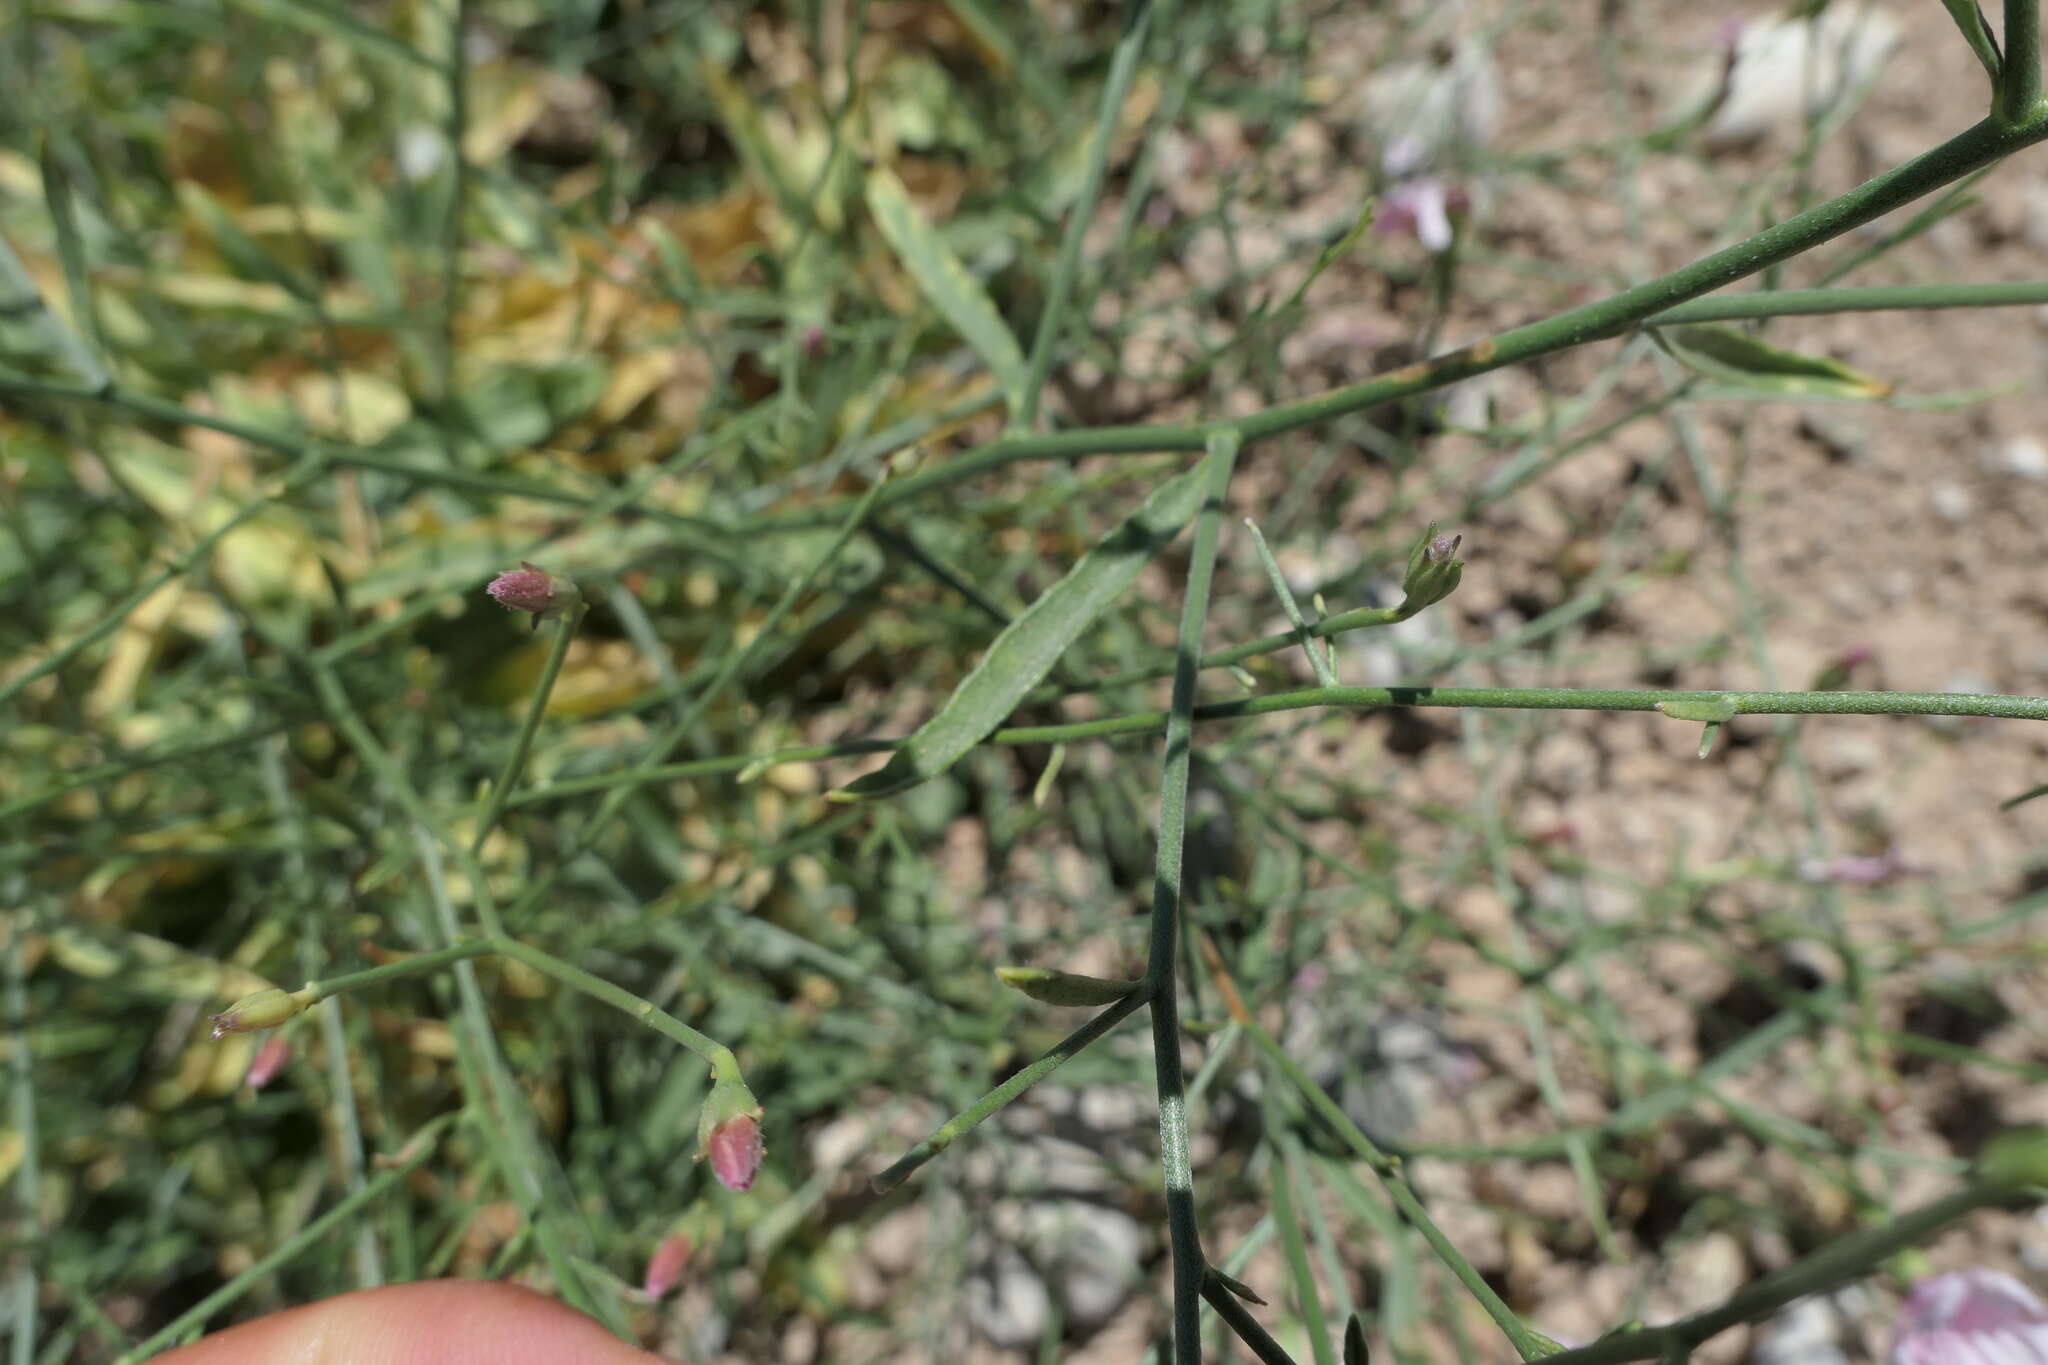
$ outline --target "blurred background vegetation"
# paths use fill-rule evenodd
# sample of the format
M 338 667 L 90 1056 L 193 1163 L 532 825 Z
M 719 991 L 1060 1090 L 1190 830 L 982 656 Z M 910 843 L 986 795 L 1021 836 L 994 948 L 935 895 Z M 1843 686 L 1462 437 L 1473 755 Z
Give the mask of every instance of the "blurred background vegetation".
M 1128 97 L 1097 121 L 1126 9 L 1084 0 L 387 0 L 23 0 L 0 40 L 0 855 L 16 1070 L 1 1151 L 24 1361 L 112 1361 L 302 1234 L 443 1115 L 427 1156 L 217 1307 L 211 1326 L 382 1279 L 511 1275 L 556 1291 L 677 1360 L 1139 1359 L 1163 1330 L 1163 1218 L 1144 1042 L 1119 1032 L 886 1198 L 867 1184 L 901 1149 L 1059 1039 L 1075 1019 L 1001 988 L 996 964 L 1139 974 L 1157 784 L 1155 742 L 990 746 L 897 800 L 847 809 L 823 797 L 877 760 L 764 761 L 782 749 L 906 734 L 946 697 L 993 635 L 1186 457 L 1087 455 L 993 466 L 842 527 L 893 455 L 914 480 L 1000 433 L 1004 394 L 873 208 L 890 182 L 1021 339 L 1035 336 L 1069 218 L 1086 215 L 1070 323 L 1056 339 L 1043 409 L 1054 427 L 1199 419 L 1316 393 L 1638 280 L 1846 186 L 1974 116 L 1982 79 L 1940 13 L 1865 50 L 1870 8 L 1845 4 L 1835 82 L 1729 129 L 1730 7 L 1154 1 Z M 1789 726 L 1737 726 L 1715 766 L 1659 718 L 1304 713 L 1204 732 L 1191 809 L 1191 913 L 1293 1051 L 1371 1133 L 1406 1149 L 1450 1236 L 1539 1327 L 1578 1337 L 1710 1299 L 1943 1180 L 2043 1079 L 2033 814 L 1991 808 L 2040 778 L 2041 746 L 2012 723 L 1845 722 L 1818 754 Z M 1708 388 L 1633 340 L 1267 442 L 1233 486 L 1304 603 L 1391 604 L 1408 547 L 1431 520 L 1465 532 L 1473 567 L 1449 604 L 1338 648 L 1343 679 L 1678 686 L 1864 681 L 2039 692 L 2038 597 L 1977 569 L 2023 562 L 2043 471 L 2022 447 L 2030 362 L 1986 363 L 2032 325 L 2011 313 L 1972 340 L 1816 324 L 1787 334 L 1900 382 L 1896 405 L 1788 404 Z M 1318 1125 L 1265 1089 L 1192 956 L 1187 989 L 1204 1234 L 1216 1259 L 1266 1292 L 1280 1339 L 1301 1341 L 1269 1208 L 1287 1181 L 1333 1316 L 1358 1308 L 1387 1360 L 1501 1359 L 1468 1305 Z M 481 1001 L 518 1093 L 508 1177 L 452 980 L 394 984 L 295 1020 L 277 1077 L 249 1083 L 260 1036 L 207 1041 L 203 1019 L 231 998 L 429 946 L 487 897 L 517 936 L 622 985 L 734 1047 L 767 1111 L 763 1177 L 733 1196 L 691 1160 L 705 1069 L 670 1044 L 515 965 L 479 964 Z M 2027 204 L 1957 193 L 1789 268 L 1774 283 L 1987 277 L 2030 268 Z M 1070 653 L 1019 725 L 1158 707 L 1161 684 L 1088 681 L 1156 667 L 1172 640 L 1185 550 L 1170 550 Z M 525 559 L 578 581 L 593 608 L 571 647 L 513 809 L 463 860 L 553 639 L 493 606 L 482 584 Z M 1212 647 L 1280 628 L 1260 561 L 1233 526 L 1219 571 Z M 1832 1350 L 1867 1359 L 1886 1316 L 1870 1291 L 1825 1307 Z M 1890 452 L 1958 435 L 1994 454 L 1929 482 Z M 2020 1219 L 1989 1220 L 1971 1256 L 2011 1262 L 2033 1245 Z M 1244 680 L 1270 690 L 1307 676 L 1299 656 L 1269 656 Z M 1899 536 L 1878 566 L 1858 523 Z M 1880 567 L 1914 580 L 1874 606 Z M 675 1283 L 642 1283 L 664 1245 Z

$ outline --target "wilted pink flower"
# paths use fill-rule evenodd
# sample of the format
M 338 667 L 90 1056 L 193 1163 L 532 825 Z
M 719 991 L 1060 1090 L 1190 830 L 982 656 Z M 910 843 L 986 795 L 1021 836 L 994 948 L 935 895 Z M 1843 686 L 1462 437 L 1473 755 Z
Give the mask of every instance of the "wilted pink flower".
M 741 1192 L 751 1189 L 765 1153 L 757 1118 L 742 1114 L 728 1119 L 712 1128 L 705 1143 L 705 1150 L 717 1179 L 730 1190 Z
M 648 1261 L 643 1280 L 643 1291 L 649 1299 L 660 1300 L 675 1286 L 693 1251 L 693 1246 L 689 1238 L 679 1234 L 671 1234 L 658 1245 Z
M 291 1055 L 291 1048 L 282 1033 L 273 1035 L 265 1041 L 252 1060 L 245 1075 L 245 1084 L 252 1090 L 261 1090 L 281 1071 Z
M 533 625 L 536 630 L 541 621 L 559 614 L 567 608 L 576 590 L 573 584 L 555 578 L 531 563 L 523 561 L 520 569 L 501 573 L 489 583 L 486 590 L 493 599 L 509 610 L 533 613 Z
M 1422 176 L 1397 182 L 1387 190 L 1380 204 L 1374 222 L 1375 231 L 1383 235 L 1412 235 L 1429 251 L 1440 254 L 1452 245 L 1455 235 L 1454 218 L 1461 218 L 1470 210 L 1471 200 L 1466 191 L 1435 176 Z
M 1903 1306 L 1888 1359 L 1890 1365 L 2027 1365 L 2048 1360 L 2048 1310 L 2024 1285 L 2006 1273 L 1979 1267 L 1932 1276 L 1917 1283 Z
M 1894 849 L 1877 856 L 1843 855 L 1827 859 L 1809 858 L 1801 860 L 1798 871 L 1803 879 L 1810 882 L 1866 886 L 1884 885 L 1902 878 L 1917 875 L 1923 870 L 1905 861 Z

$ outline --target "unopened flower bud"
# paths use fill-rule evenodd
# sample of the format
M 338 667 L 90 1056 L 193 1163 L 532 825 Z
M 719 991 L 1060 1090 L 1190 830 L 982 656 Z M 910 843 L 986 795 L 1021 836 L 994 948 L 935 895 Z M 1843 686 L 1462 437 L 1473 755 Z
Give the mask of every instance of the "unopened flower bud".
M 726 1121 L 714 1128 L 707 1138 L 707 1154 L 714 1174 L 723 1185 L 737 1193 L 750 1189 L 756 1178 L 765 1151 L 757 1119 L 741 1116 Z
M 715 1177 L 729 1189 L 740 1193 L 752 1188 L 765 1153 L 758 1123 L 763 1111 L 743 1081 L 734 1072 L 717 1078 L 700 1117 L 698 1159 L 709 1159 Z
M 265 1041 L 252 1060 L 245 1074 L 245 1083 L 251 1091 L 262 1089 L 272 1081 L 288 1061 L 292 1052 L 285 1034 L 275 1034 Z
M 257 1031 L 277 1027 L 298 1014 L 305 1006 L 297 994 L 277 988 L 270 988 L 246 997 L 222 1013 L 211 1016 L 213 1038 L 218 1039 L 228 1034 Z
M 522 561 L 520 569 L 499 574 L 485 589 L 493 599 L 508 610 L 532 612 L 534 630 L 542 621 L 564 613 L 576 598 L 579 591 L 571 581 L 554 577 L 531 563 Z
M 693 1248 L 691 1240 L 680 1234 L 672 1234 L 664 1239 L 649 1258 L 643 1278 L 643 1292 L 650 1300 L 658 1300 L 666 1296 L 678 1281 L 691 1256 Z
M 1401 610 L 1411 614 L 1444 599 L 1456 589 L 1462 576 L 1463 561 L 1455 557 L 1463 536 L 1440 535 L 1432 523 L 1411 553 L 1403 585 L 1405 597 Z

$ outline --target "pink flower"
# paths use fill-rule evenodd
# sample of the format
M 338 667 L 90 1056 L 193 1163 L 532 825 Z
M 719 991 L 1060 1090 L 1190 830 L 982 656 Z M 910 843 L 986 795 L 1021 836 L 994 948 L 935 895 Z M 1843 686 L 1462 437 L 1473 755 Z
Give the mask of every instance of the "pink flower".
M 1798 869 L 1801 877 L 1808 882 L 1868 886 L 1882 886 L 1902 878 L 1920 875 L 1921 869 L 1906 861 L 1894 849 L 1876 856 L 1842 855 L 1827 859 L 1809 858 L 1801 860 Z
M 2006 1273 L 1979 1267 L 1932 1276 L 1916 1283 L 1901 1312 L 1888 1359 L 1890 1365 L 2027 1365 L 2048 1360 L 2048 1309 L 2021 1283 Z
M 1401 182 L 1389 190 L 1375 220 L 1375 229 L 1385 235 L 1413 235 L 1429 252 L 1440 253 L 1452 245 L 1454 230 L 1449 214 L 1450 201 L 1444 182 L 1432 177 Z
M 531 563 L 522 561 L 520 569 L 501 573 L 489 583 L 486 590 L 493 599 L 509 610 L 533 613 L 533 625 L 536 630 L 541 621 L 560 614 L 568 608 L 576 593 L 575 585 L 564 580 L 558 580 Z
M 281 1071 L 291 1055 L 290 1047 L 284 1034 L 274 1034 L 265 1041 L 252 1060 L 245 1075 L 245 1084 L 252 1090 L 262 1090 Z
M 705 1143 L 705 1149 L 716 1178 L 731 1191 L 745 1192 L 753 1185 L 765 1152 L 757 1118 L 743 1114 L 728 1119 L 712 1128 Z
M 658 1300 L 666 1296 L 678 1281 L 694 1250 L 690 1239 L 679 1234 L 671 1234 L 660 1243 L 648 1261 L 643 1280 L 643 1291 L 649 1299 Z

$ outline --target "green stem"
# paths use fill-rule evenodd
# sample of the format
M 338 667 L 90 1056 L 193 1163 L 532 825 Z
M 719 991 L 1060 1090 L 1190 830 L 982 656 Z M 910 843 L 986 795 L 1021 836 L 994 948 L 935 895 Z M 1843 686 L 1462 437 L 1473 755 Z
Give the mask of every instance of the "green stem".
M 730 1049 L 629 991 L 535 947 L 507 937 L 486 936 L 464 939 L 448 946 L 341 976 L 309 982 L 295 994 L 306 1008 L 335 996 L 400 979 L 430 973 L 455 963 L 486 956 L 502 957 L 521 963 L 623 1013 L 686 1048 L 711 1065 L 715 1078 L 738 1078 L 737 1062 Z
M 1402 606 L 1390 607 L 1362 607 L 1335 614 L 1302 628 L 1308 638 L 1324 639 L 1350 631 L 1398 624 L 1416 614 Z M 1203 670 L 1233 665 L 1248 659 L 1282 651 L 1303 642 L 1302 634 L 1290 630 L 1208 653 L 1201 657 L 1198 667 Z M 1160 664 L 1116 674 L 1090 682 L 1088 691 L 1102 691 L 1136 684 L 1171 675 L 1177 666 L 1172 660 Z
M 14 1185 L 18 1204 L 17 1247 L 13 1254 L 11 1329 L 13 1365 L 28 1365 L 35 1359 L 39 1292 L 36 1255 L 42 1244 L 40 1146 L 25 982 L 24 943 L 30 926 L 27 912 L 17 915 L 8 929 L 5 988 L 7 1013 L 12 1037 L 10 1064 L 13 1126 L 21 1150 Z
M 85 649 L 114 632 L 132 612 L 164 586 L 202 561 L 222 540 L 280 502 L 326 469 L 325 460 L 316 453 L 306 455 L 287 473 L 275 494 L 254 499 L 154 576 L 137 587 L 78 636 L 39 662 L 0 686 L 0 705 L 7 703 L 39 679 L 61 669 Z
M 445 69 L 448 108 L 445 128 L 450 164 L 449 198 L 442 226 L 442 269 L 440 297 L 437 398 L 446 405 L 454 403 L 458 354 L 457 327 L 461 301 L 461 259 L 464 241 L 462 218 L 469 186 L 470 172 L 464 145 L 468 128 L 468 59 L 465 49 L 469 0 L 455 0 L 451 18 Z
M 1995 42 L 1984 20 L 1978 0 L 1942 0 L 1945 6 L 1970 47 L 1991 79 L 1993 86 L 1995 105 L 1999 96 L 2002 61 Z
M 2009 126 L 2018 126 L 2040 118 L 2042 99 L 2041 44 L 2039 0 L 2005 0 L 2004 52 L 1999 83 L 1999 118 Z
M 1507 689 L 1422 686 L 1381 688 L 1340 685 L 1199 705 L 1192 714 L 1197 722 L 1232 720 L 1324 706 L 1370 709 L 1404 706 L 1655 712 L 1660 702 L 1726 704 L 1737 714 L 1913 714 L 2037 720 L 2048 719 L 2048 698 L 1993 694 L 1877 692 L 1735 692 L 1580 689 Z M 764 768 L 787 762 L 812 762 L 893 751 L 901 740 L 856 740 L 827 745 L 799 746 L 763 753 L 730 755 L 565 779 L 512 797 L 507 805 L 517 807 L 613 787 L 636 788 L 641 785 Z M 1043 745 L 1156 733 L 1166 728 L 1167 714 L 1150 711 L 1063 724 L 1002 728 L 991 733 L 983 743 Z M 1291 635 L 1276 637 L 1281 648 L 1294 642 Z M 1331 616 L 1321 626 L 1328 627 L 1344 618 Z
M 479 819 L 470 849 L 472 857 L 479 853 L 503 812 L 521 773 L 572 640 L 588 608 L 580 590 L 571 589 L 575 599 L 558 625 L 555 639 L 513 747 Z
M 890 481 L 886 469 L 858 499 L 835 535 L 806 571 L 790 582 L 744 646 L 729 650 L 718 670 L 669 726 L 648 746 L 647 752 L 656 759 L 664 758 L 690 735 L 704 711 L 764 650 L 779 625 L 818 578 L 835 561 L 861 529 Z M 612 790 L 579 829 L 572 844 L 506 913 L 515 922 L 539 904 L 551 891 L 560 871 L 589 849 L 634 792 L 632 785 Z
M 347 1224 L 364 1208 L 406 1180 L 434 1151 L 442 1132 L 457 1116 L 450 1113 L 427 1124 L 409 1139 L 396 1163 L 386 1169 L 182 1314 L 156 1333 L 118 1358 L 114 1365 L 139 1365 L 205 1324 L 216 1313 L 236 1301 L 336 1229 Z
M 1213 1275 L 1205 1275 L 1200 1292 L 1221 1319 L 1234 1331 L 1259 1360 L 1267 1365 L 1296 1365 L 1295 1361 L 1263 1327 L 1250 1311 L 1220 1279 Z
M 1601 1365 L 1664 1358 L 1675 1351 L 1680 1359 L 1695 1346 L 1733 1325 L 1761 1319 L 1789 1302 L 1869 1273 L 1897 1252 L 1923 1244 L 1943 1228 L 1983 1208 L 2007 1204 L 2014 1198 L 2012 1190 L 1974 1185 L 1955 1192 L 1878 1227 L 1844 1237 L 1792 1265 L 1749 1283 L 1719 1306 L 1671 1323 L 1605 1338 L 1589 1346 L 1549 1356 L 1550 1365 Z
M 1200 1242 L 1190 1159 L 1175 967 L 1180 934 L 1184 842 L 1199 650 L 1206 621 L 1223 504 L 1241 442 L 1235 431 L 1224 430 L 1211 439 L 1206 460 L 1206 499 L 1196 530 L 1180 623 L 1171 709 L 1166 720 L 1156 861 L 1145 991 L 1150 1000 L 1161 1152 L 1173 1270 L 1173 1337 L 1176 1365 L 1200 1364 L 1199 1303 L 1207 1269 Z
M 1338 682 L 1331 660 L 1314 641 L 1309 627 L 1278 563 L 1259 528 L 1251 519 L 1246 518 L 1244 524 L 1251 537 L 1263 567 L 1291 625 L 1290 638 L 1301 645 L 1319 686 L 1336 686 Z
M 1131 11 L 1125 31 L 1115 49 L 1109 76 L 1104 88 L 1079 194 L 1069 212 L 1068 221 L 1030 353 L 1014 425 L 1026 431 L 1034 424 L 1078 271 L 1083 243 L 1102 189 L 1109 149 L 1114 139 L 1118 117 L 1125 104 L 1150 25 L 1152 0 L 1130 0 Z
M 1926 152 L 1832 199 L 1671 273 L 1600 300 L 1354 385 L 1250 415 L 1197 424 L 1116 426 L 1006 436 L 937 467 L 899 481 L 883 499 L 884 507 L 1016 461 L 1201 450 L 1213 431 L 1236 427 L 1248 442 L 1268 438 L 1382 404 L 1428 392 L 1503 367 L 1576 346 L 1621 335 L 1654 316 L 1807 251 L 2048 137 L 2048 113 L 2036 109 L 2016 123 L 1980 122 Z M 809 517 L 757 522 L 747 529 L 755 532 L 815 522 Z
M 1271 1161 L 1272 1215 L 1290 1270 L 1303 1329 L 1308 1337 L 1316 1365 L 1335 1365 L 1319 1289 L 1312 1272 L 1296 1206 L 1293 1188 L 1293 1174 L 1285 1152 L 1278 1144 L 1269 1141 L 1267 1150 Z
M 1644 327 L 1693 323 L 1852 312 L 2019 306 L 2048 303 L 2048 281 L 2022 281 L 2005 283 L 1938 284 L 1883 287 L 1768 290 L 1712 296 L 1682 304 L 1644 319 Z
M 1436 1252 L 1445 1265 L 1502 1330 L 1524 1362 L 1557 1353 L 1555 1342 L 1527 1328 L 1440 1230 L 1408 1182 L 1399 1161 L 1374 1144 L 1262 1027 L 1247 1014 L 1236 1015 L 1246 1034 L 1381 1181 L 1391 1199 Z
M 1106 1008 L 1043 1055 L 947 1121 L 872 1180 L 874 1191 L 886 1194 L 957 1140 L 1108 1032 L 1147 1001 L 1146 992 L 1140 989 Z

